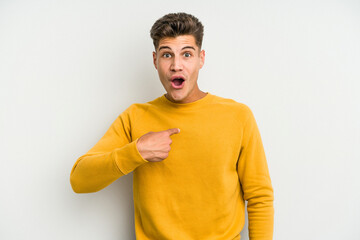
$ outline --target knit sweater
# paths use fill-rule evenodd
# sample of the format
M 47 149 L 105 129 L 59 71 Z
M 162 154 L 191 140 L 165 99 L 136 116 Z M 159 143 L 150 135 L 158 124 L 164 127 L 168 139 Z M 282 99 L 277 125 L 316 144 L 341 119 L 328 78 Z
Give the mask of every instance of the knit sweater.
M 251 240 L 271 240 L 273 233 L 273 190 L 260 133 L 252 111 L 247 105 L 208 93 L 205 97 L 193 102 L 182 104 L 169 101 L 164 95 L 146 103 L 135 103 L 130 106 L 116 118 L 102 138 L 85 154 L 78 158 L 72 169 L 70 179 L 73 190 L 78 193 L 96 192 L 106 187 L 120 177 L 133 171 L 133 191 L 136 240 L 238 240 L 245 221 L 245 199 L 247 203 L 249 234 Z M 170 128 L 180 128 L 180 133 L 171 136 L 172 142 L 168 157 L 161 162 L 151 162 L 143 158 L 137 149 L 136 142 L 141 136 L 150 131 L 162 131 Z

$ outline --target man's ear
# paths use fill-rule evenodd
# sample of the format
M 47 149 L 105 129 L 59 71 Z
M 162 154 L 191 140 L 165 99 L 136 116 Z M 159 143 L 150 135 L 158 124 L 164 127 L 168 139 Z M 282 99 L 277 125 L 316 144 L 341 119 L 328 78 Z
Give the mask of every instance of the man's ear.
M 202 68 L 205 62 L 205 52 L 203 49 L 200 53 L 200 70 Z
M 157 61 L 156 57 L 156 53 L 157 52 L 153 51 L 153 63 L 156 69 L 157 69 L 157 66 L 156 59 Z

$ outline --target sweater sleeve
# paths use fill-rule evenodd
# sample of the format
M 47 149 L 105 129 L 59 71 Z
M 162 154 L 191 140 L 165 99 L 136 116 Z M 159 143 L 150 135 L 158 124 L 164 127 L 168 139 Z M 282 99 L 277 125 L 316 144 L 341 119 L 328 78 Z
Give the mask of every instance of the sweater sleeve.
M 147 162 L 140 154 L 136 146 L 138 138 L 132 141 L 130 130 L 130 118 L 129 116 L 131 107 L 130 107 L 119 115 L 99 141 L 85 154 L 78 158 L 71 171 L 70 178 L 70 182 L 73 190 L 77 193 L 87 193 L 99 191 L 109 185 L 120 177 L 129 173 L 139 166 Z
M 273 190 L 270 177 L 265 154 L 259 130 L 253 114 L 249 107 L 247 107 L 249 115 L 244 125 L 243 132 L 243 137 L 241 145 L 240 156 L 238 162 L 238 173 L 244 197 L 247 202 L 248 220 L 248 227 L 250 240 L 269 240 L 273 239 L 274 212 L 273 203 Z

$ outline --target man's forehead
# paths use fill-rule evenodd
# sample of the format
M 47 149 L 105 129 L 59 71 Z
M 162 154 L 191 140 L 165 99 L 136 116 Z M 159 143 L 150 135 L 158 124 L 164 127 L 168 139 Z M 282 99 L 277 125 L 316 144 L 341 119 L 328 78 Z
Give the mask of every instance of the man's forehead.
M 196 44 L 196 42 L 194 36 L 190 35 L 180 35 L 182 36 L 172 37 L 168 37 L 162 38 L 159 42 L 158 50 L 165 48 L 169 49 L 169 48 L 174 50 L 178 49 L 182 50 L 184 48 L 191 48 L 195 50 L 198 48 Z
M 158 52 L 159 51 L 161 51 L 163 49 L 173 50 L 172 48 L 166 45 L 162 45 L 164 46 L 159 46 Z M 190 49 L 194 50 L 195 51 L 196 51 L 195 47 L 186 45 L 187 46 L 182 47 L 181 50 Z

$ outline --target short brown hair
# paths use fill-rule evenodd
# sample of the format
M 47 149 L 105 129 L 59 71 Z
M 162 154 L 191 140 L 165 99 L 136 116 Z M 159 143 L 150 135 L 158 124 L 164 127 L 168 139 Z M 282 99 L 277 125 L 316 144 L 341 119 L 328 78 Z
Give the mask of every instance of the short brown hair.
M 201 22 L 197 18 L 190 14 L 181 12 L 179 13 L 170 13 L 162 17 L 155 22 L 152 27 L 150 31 L 150 35 L 153 40 L 153 43 L 156 51 L 159 45 L 159 41 L 163 38 L 168 37 L 175 37 L 183 35 L 190 35 L 194 36 L 196 43 L 200 51 L 202 44 L 203 34 L 204 28 Z

